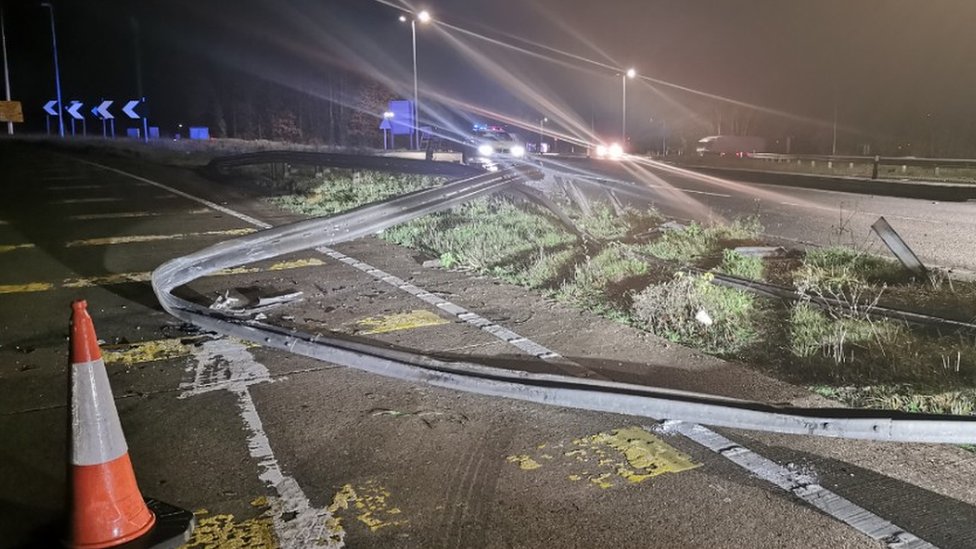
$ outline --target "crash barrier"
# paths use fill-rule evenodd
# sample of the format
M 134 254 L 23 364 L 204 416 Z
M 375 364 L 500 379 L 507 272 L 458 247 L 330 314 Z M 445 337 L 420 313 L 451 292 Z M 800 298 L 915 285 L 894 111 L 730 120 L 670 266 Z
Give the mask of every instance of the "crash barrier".
M 305 333 L 252 320 L 231 317 L 210 308 L 173 295 L 174 289 L 219 271 L 308 249 L 329 253 L 327 246 L 355 239 L 502 190 L 525 179 L 539 177 L 539 170 L 509 168 L 447 183 L 440 187 L 414 192 L 328 217 L 303 221 L 230 240 L 166 262 L 152 273 L 152 286 L 161 305 L 169 314 L 208 330 L 332 363 L 402 380 L 473 393 L 581 409 L 752 430 L 885 441 L 947 443 L 976 443 L 976 418 L 828 408 L 816 409 L 782 407 L 710 395 L 581 377 L 508 370 L 465 361 L 451 361 L 327 335 Z
M 261 151 L 213 158 L 203 169 L 208 175 L 219 176 L 225 175 L 228 169 L 267 164 L 275 166 L 301 166 L 366 169 L 391 172 L 456 177 L 472 176 L 484 172 L 481 169 L 455 163 L 408 159 L 393 157 L 299 151 Z
M 941 158 L 903 157 L 868 156 L 838 155 L 800 155 L 769 153 L 751 153 L 746 156 L 751 158 L 776 162 L 810 162 L 835 163 L 875 164 L 885 166 L 905 166 L 929 168 L 976 168 L 976 159 Z
M 67 545 L 77 548 L 107 548 L 138 541 L 140 546 L 151 547 L 169 541 L 185 541 L 193 527 L 193 514 L 152 499 L 143 499 L 138 487 L 106 371 L 86 301 L 75 301 L 72 305 L 70 340 L 71 369 L 70 400 L 72 435 L 70 449 L 70 528 Z

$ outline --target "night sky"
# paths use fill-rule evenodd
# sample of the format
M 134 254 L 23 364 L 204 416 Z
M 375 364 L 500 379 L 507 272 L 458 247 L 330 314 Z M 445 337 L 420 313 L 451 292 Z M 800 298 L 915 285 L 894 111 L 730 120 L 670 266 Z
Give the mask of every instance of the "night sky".
M 936 134 L 952 135 L 953 151 L 976 149 L 976 1 L 822 0 L 795 3 L 779 0 L 698 1 L 680 0 L 432 0 L 415 8 L 429 8 L 437 22 L 418 28 L 421 94 L 442 115 L 440 119 L 479 118 L 461 104 L 532 123 L 544 115 L 569 134 L 592 126 L 597 134 L 619 133 L 621 80 L 614 67 L 635 67 L 642 75 L 791 115 L 753 114 L 753 132 L 769 136 L 804 135 L 814 141 L 829 132 L 835 104 L 845 146 L 874 141 L 908 144 L 913 139 L 937 140 Z M 214 67 L 321 97 L 324 78 L 333 70 L 349 70 L 382 81 L 403 95 L 411 94 L 410 25 L 397 22 L 398 9 L 373 0 L 185 1 L 55 1 L 64 100 L 128 99 L 141 91 L 151 100 L 153 116 L 162 127 L 185 121 L 190 105 L 205 93 Z M 49 21 L 39 1 L 5 0 L 4 4 L 14 99 L 23 100 L 30 130 L 44 129 L 39 106 L 54 94 Z M 706 135 L 715 132 L 717 119 L 743 115 L 743 107 L 662 86 L 633 81 L 628 84 L 628 124 L 635 138 L 661 132 L 666 125 Z M 474 37 L 449 26 L 461 28 L 559 60 L 557 64 Z M 592 64 L 527 44 L 531 41 L 598 62 Z

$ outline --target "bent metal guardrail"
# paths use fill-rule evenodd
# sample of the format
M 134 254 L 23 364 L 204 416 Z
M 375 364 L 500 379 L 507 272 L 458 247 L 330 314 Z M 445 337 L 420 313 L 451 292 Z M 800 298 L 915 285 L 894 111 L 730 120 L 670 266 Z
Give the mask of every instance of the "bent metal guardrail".
M 470 166 L 454 163 L 400 158 L 395 157 L 297 151 L 286 151 L 262 151 L 217 157 L 211 160 L 204 169 L 211 174 L 222 175 L 227 169 L 264 164 L 279 164 L 341 168 L 352 168 L 431 175 L 441 175 L 455 177 L 473 176 L 484 172 L 483 170 Z
M 194 253 L 168 261 L 152 272 L 152 287 L 163 308 L 171 315 L 209 330 L 324 361 L 393 378 L 473 393 L 582 409 L 735 428 L 786 433 L 903 442 L 976 443 L 976 417 L 909 414 L 870 410 L 786 408 L 709 395 L 631 384 L 551 374 L 541 374 L 490 367 L 472 362 L 434 359 L 426 355 L 328 336 L 295 331 L 256 321 L 236 319 L 174 295 L 172 290 L 215 272 L 308 249 L 328 251 L 327 246 L 359 238 L 427 214 L 440 211 L 501 190 L 527 177 L 537 177 L 539 171 L 512 168 L 453 181 L 440 187 L 411 193 L 335 215 L 268 229 L 249 236 L 222 242 Z

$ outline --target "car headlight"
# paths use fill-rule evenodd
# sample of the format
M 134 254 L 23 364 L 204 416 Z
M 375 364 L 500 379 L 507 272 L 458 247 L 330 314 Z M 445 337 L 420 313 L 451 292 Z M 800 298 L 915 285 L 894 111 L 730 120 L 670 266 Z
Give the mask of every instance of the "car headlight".
M 598 145 L 596 148 L 596 155 L 601 158 L 607 156 L 608 152 L 607 147 L 603 145 Z
M 525 147 L 518 145 L 514 145 L 516 146 L 511 147 L 510 151 L 511 155 L 517 158 L 523 157 L 525 154 Z
M 478 147 L 478 154 L 485 157 L 490 156 L 494 153 L 494 149 L 491 145 L 487 144 L 483 144 Z
M 610 158 L 615 159 L 620 159 L 623 155 L 623 150 L 620 144 L 615 143 L 609 146 L 608 153 Z

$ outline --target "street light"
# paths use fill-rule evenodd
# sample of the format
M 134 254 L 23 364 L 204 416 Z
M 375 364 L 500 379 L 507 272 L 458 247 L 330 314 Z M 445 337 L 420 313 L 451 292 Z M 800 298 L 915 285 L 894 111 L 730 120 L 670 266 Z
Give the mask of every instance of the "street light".
M 626 91 L 627 79 L 631 79 L 635 78 L 637 74 L 635 68 L 631 68 L 622 74 L 622 127 L 621 146 L 626 147 L 627 138 L 626 137 Z
M 413 65 L 414 101 L 413 118 L 414 126 L 412 135 L 415 146 L 419 149 L 420 145 L 419 120 L 419 100 L 417 62 L 416 22 L 427 23 L 433 19 L 427 10 L 422 10 L 416 14 L 414 18 L 410 19 L 412 35 Z M 399 22 L 407 22 L 407 17 L 402 14 L 399 18 Z
M 7 102 L 11 101 L 11 94 L 9 74 L 7 54 L 5 29 L 2 6 L 0 6 L 0 37 L 2 37 L 2 47 L 4 71 L 5 95 Z M 13 135 L 13 122 L 8 120 L 7 125 L 8 135 Z
M 64 137 L 63 111 L 62 106 L 62 101 L 59 66 L 56 37 L 54 13 L 54 7 L 49 2 L 45 2 L 40 5 L 50 10 L 50 20 L 52 35 L 53 58 L 55 73 L 58 113 L 59 133 L 60 137 Z
M 544 145 L 544 124 L 548 122 L 548 117 L 543 117 L 539 122 L 539 152 L 541 153 L 546 151 L 543 151 Z

